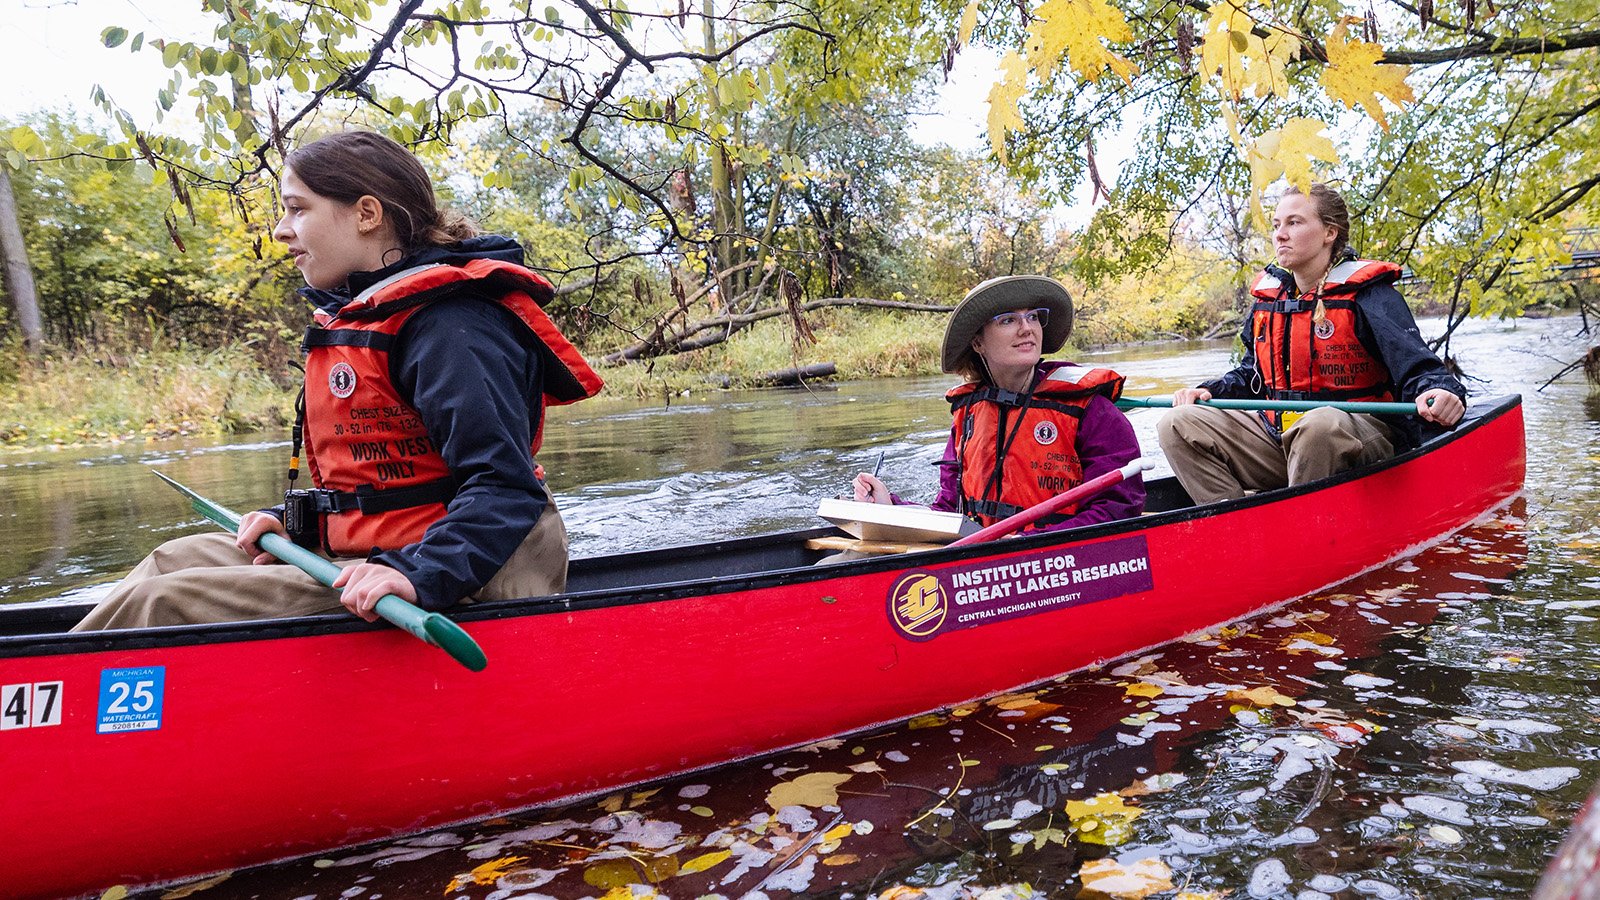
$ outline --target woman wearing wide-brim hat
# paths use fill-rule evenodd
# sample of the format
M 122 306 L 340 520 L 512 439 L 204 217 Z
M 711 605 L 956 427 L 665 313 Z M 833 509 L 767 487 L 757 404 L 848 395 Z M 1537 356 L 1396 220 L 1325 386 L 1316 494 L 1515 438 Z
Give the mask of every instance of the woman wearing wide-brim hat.
M 1045 276 L 1024 275 L 989 279 L 971 290 L 951 314 L 942 346 L 941 367 L 946 372 L 963 375 L 966 382 L 946 393 L 953 412 L 952 428 L 940 469 L 939 491 L 931 508 L 959 512 L 984 525 L 992 524 L 1141 456 L 1132 427 L 1113 401 L 1120 395 L 1124 379 L 1109 369 L 1081 367 L 1065 361 L 1042 362 L 1042 355 L 1058 351 L 1072 331 L 1074 305 L 1063 284 Z M 1131 479 L 1035 524 L 1034 529 L 1048 530 L 1087 525 L 1140 515 L 1144 504 L 1144 486 L 1138 479 Z M 854 480 L 855 500 L 902 504 L 874 474 L 861 473 Z

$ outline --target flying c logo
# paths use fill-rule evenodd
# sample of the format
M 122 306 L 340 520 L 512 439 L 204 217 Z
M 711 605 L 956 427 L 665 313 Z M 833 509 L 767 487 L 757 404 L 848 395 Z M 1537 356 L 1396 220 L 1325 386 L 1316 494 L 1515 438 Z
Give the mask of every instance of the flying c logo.
M 928 640 L 936 635 L 948 612 L 949 602 L 945 589 L 937 577 L 925 572 L 912 572 L 902 577 L 891 590 L 888 600 L 889 618 L 895 629 L 912 640 Z
M 355 371 L 348 363 L 340 362 L 333 367 L 329 374 L 329 384 L 330 392 L 336 397 L 342 399 L 348 398 L 354 391 L 357 384 L 357 377 Z

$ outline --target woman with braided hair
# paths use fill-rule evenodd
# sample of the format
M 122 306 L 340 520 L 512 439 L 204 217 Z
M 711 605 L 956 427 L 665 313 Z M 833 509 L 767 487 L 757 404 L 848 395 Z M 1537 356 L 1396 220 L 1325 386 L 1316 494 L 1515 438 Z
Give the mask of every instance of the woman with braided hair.
M 1394 286 L 1402 269 L 1393 263 L 1359 259 L 1348 245 L 1349 213 L 1340 194 L 1323 184 L 1314 184 L 1308 193 L 1291 187 L 1281 199 L 1273 219 L 1276 265 L 1268 265 L 1251 286 L 1253 305 L 1242 329 L 1243 357 L 1239 365 L 1219 378 L 1173 393 L 1173 409 L 1159 423 L 1158 434 L 1165 456 L 1192 499 L 1201 504 L 1240 497 L 1248 490 L 1264 490 L 1307 482 L 1389 457 L 1460 421 L 1467 391 L 1425 344 L 1409 309 Z M 1306 413 L 1251 412 L 1193 405 L 1212 398 L 1415 402 L 1416 416 L 1371 416 L 1322 407 Z

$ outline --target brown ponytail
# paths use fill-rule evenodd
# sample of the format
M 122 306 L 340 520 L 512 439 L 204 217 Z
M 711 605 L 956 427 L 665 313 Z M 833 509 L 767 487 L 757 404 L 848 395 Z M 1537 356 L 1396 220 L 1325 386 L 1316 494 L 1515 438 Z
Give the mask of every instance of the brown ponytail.
M 395 141 L 371 132 L 348 132 L 328 136 L 298 148 L 284 162 L 308 188 L 320 195 L 347 204 L 369 195 L 379 200 L 401 246 L 406 253 L 427 247 L 451 245 L 479 234 L 476 225 L 455 211 L 440 210 L 430 177 L 415 156 Z

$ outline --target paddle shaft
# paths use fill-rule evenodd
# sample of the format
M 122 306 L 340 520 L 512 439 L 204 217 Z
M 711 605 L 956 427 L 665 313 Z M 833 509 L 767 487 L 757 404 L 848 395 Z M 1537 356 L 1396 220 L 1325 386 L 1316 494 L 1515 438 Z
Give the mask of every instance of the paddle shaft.
M 1097 494 L 1143 471 L 1155 467 L 1151 461 L 1139 458 L 1116 470 L 1104 473 L 1065 492 L 1050 498 L 985 528 L 952 542 L 949 546 L 961 546 L 989 541 L 1015 532 L 1062 508 Z
M 1414 403 L 1305 400 L 1298 401 L 1254 399 L 1212 399 L 1196 402 L 1197 405 L 1229 409 L 1283 411 L 1289 412 L 1306 411 L 1322 408 L 1331 408 L 1348 412 L 1375 415 L 1414 415 L 1418 412 Z M 1146 397 L 1134 398 L 1124 397 L 1115 401 L 1118 408 L 1171 408 L 1173 404 L 1171 397 Z
M 374 609 L 377 615 L 426 643 L 438 647 L 471 671 L 481 671 L 487 664 L 486 656 L 473 639 L 454 622 L 438 613 L 425 611 L 390 593 L 379 600 Z M 331 587 L 342 571 L 338 565 L 274 532 L 266 532 L 257 539 L 260 548 L 283 562 L 296 567 L 322 584 Z M 195 511 L 227 531 L 238 534 L 241 518 L 238 514 L 206 498 L 159 472 L 154 473 L 189 498 Z

